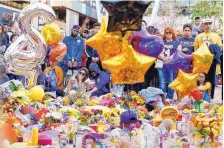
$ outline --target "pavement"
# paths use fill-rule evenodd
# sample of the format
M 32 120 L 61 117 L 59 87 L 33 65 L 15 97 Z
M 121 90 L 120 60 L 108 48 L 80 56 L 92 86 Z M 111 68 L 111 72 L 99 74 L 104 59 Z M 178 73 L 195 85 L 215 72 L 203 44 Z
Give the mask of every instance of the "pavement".
M 215 89 L 214 99 L 213 102 L 216 103 L 222 103 L 222 94 L 223 96 L 222 90 L 222 86 L 217 86 Z

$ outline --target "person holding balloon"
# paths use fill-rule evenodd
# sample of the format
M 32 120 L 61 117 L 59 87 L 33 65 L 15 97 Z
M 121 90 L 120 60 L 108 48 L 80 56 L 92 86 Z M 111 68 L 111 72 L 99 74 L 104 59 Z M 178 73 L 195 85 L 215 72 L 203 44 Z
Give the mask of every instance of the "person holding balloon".
M 167 87 L 174 79 L 175 76 L 177 72 L 176 71 L 169 68 L 169 66 L 165 66 L 167 65 L 162 63 L 165 62 L 172 60 L 172 56 L 177 50 L 181 50 L 181 46 L 179 42 L 179 41 L 175 40 L 177 39 L 177 36 L 174 29 L 170 27 L 166 27 L 163 33 L 164 47 L 163 51 L 159 56 L 158 58 L 160 59 L 159 62 L 161 64 L 156 63 L 157 71 L 158 69 L 159 81 L 159 88 L 163 90 L 163 92 L 167 93 L 167 98 L 172 99 L 173 99 L 174 90 L 171 89 Z

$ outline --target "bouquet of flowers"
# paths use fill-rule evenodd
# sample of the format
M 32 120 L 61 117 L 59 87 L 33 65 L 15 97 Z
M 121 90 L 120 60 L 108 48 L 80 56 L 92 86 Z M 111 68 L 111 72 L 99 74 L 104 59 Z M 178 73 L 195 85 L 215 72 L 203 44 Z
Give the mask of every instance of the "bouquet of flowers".
M 221 124 L 222 119 L 218 117 L 213 117 L 209 118 L 206 114 L 202 113 L 200 113 L 196 116 L 192 116 L 191 120 L 196 130 L 195 129 L 194 140 L 195 142 L 199 140 L 200 139 L 204 139 L 204 142 L 201 143 L 201 146 L 204 145 L 206 138 L 209 137 L 210 139 L 210 145 L 212 146 L 216 146 L 217 144 L 216 138 L 219 134 L 221 130 L 222 122 Z
M 56 112 L 49 112 L 45 115 L 44 120 L 45 118 L 45 123 L 50 124 L 59 123 L 64 122 L 63 116 L 62 113 Z

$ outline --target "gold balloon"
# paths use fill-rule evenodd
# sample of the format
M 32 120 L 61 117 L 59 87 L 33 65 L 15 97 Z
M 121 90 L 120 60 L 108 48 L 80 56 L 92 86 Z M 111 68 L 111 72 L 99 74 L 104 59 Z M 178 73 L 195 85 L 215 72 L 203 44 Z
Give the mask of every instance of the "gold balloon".
M 154 63 L 156 59 L 152 57 L 146 56 L 142 54 L 136 52 L 130 44 L 128 44 L 128 40 L 124 40 L 122 44 L 122 47 L 124 51 L 123 53 L 111 58 L 107 60 L 102 61 L 102 64 L 104 68 L 109 70 L 112 74 L 112 83 L 115 84 L 126 84 L 143 82 L 144 80 L 144 76 L 149 67 Z
M 61 39 L 62 37 L 61 30 L 58 26 L 57 24 L 53 23 L 49 24 L 47 24 L 42 28 L 41 33 L 44 38 L 45 41 L 47 45 L 54 45 L 58 43 Z
M 213 60 L 213 56 L 209 50 L 206 44 L 207 43 L 205 43 L 201 45 L 196 51 L 192 53 L 193 59 L 193 73 L 205 73 L 207 74 L 209 70 Z
M 178 98 L 182 98 L 187 95 L 188 95 L 191 90 L 197 87 L 197 82 L 199 74 L 198 73 L 196 74 L 192 74 L 186 73 L 180 70 L 179 70 L 176 78 L 168 87 L 172 89 L 177 91 L 178 97 Z
M 105 30 L 107 30 L 108 21 L 106 17 L 103 17 L 102 20 L 101 26 L 99 32 L 95 35 L 86 41 L 86 44 L 97 50 L 99 54 L 101 60 L 105 60 L 109 58 L 113 57 L 119 54 L 123 51 L 122 48 L 122 36 L 120 32 L 111 32 L 109 33 Z M 124 38 L 123 40 L 127 39 L 128 33 Z

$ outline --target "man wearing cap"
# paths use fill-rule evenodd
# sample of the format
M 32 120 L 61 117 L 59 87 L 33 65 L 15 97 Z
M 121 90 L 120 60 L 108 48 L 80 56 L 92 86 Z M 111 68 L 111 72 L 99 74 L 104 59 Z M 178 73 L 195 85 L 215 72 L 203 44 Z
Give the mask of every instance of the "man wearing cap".
M 212 22 L 211 19 L 204 19 L 202 22 L 202 28 L 204 32 L 196 36 L 194 43 L 194 50 L 196 50 L 204 43 L 205 43 L 209 46 L 211 44 L 217 44 L 221 47 L 222 47 L 222 43 L 220 38 L 219 35 L 212 32 L 211 31 Z
M 214 56 L 214 58 L 211 66 L 210 67 L 209 71 L 207 75 L 207 80 L 212 84 L 211 93 L 211 98 L 212 100 L 214 96 L 215 86 L 215 82 L 216 68 L 216 64 L 220 62 L 220 55 L 222 48 L 222 43 L 219 35 L 212 32 L 211 31 L 212 22 L 211 19 L 204 19 L 202 22 L 202 27 L 203 33 L 200 34 L 196 36 L 194 43 L 194 50 L 196 50 L 204 43 L 206 43 L 209 48 L 209 49 Z
M 63 61 L 63 62 L 60 63 L 60 67 L 62 68 L 64 74 L 64 78 L 68 70 L 69 69 L 77 69 L 81 64 L 82 60 L 82 56 L 84 49 L 84 40 L 78 35 L 79 33 L 80 26 L 75 24 L 71 30 L 71 35 L 66 37 L 65 38 L 63 41 L 66 45 L 67 47 L 67 53 Z
M 99 55 L 97 51 L 98 50 L 96 50 L 91 47 L 87 45 L 86 48 L 86 52 L 88 57 L 86 65 L 87 68 L 89 68 L 89 66 L 93 61 L 93 63 L 97 63 L 100 69 L 102 70 L 102 67 L 100 62 Z M 99 23 L 95 23 L 93 26 L 93 30 L 92 34 L 93 32 L 92 36 L 91 35 L 88 39 L 92 37 L 93 36 L 97 33 L 98 33 L 99 29 L 100 29 L 100 25 L 102 24 Z

